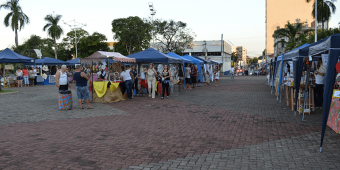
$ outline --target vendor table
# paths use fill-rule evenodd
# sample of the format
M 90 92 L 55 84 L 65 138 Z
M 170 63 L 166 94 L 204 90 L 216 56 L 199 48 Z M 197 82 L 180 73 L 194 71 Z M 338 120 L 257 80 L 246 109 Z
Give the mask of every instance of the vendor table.
M 309 114 L 312 112 L 310 111 L 315 111 L 314 102 L 314 87 L 313 85 L 309 85 L 308 87 L 309 95 L 307 99 L 306 98 L 305 109 L 305 113 Z M 304 105 L 303 104 L 304 97 L 300 98 L 300 94 L 299 96 L 298 103 L 299 108 L 298 110 L 299 114 L 303 114 L 302 113 L 300 109 L 300 106 Z M 300 86 L 300 93 L 304 91 L 305 87 L 304 83 L 303 85 L 302 83 Z
M 125 86 L 124 82 L 111 82 L 111 85 L 108 87 L 107 88 L 109 81 L 94 81 L 93 84 L 93 102 L 98 103 L 111 103 L 116 102 L 123 101 L 127 99 L 127 93 L 125 93 Z M 123 96 L 122 90 L 123 88 L 124 94 Z

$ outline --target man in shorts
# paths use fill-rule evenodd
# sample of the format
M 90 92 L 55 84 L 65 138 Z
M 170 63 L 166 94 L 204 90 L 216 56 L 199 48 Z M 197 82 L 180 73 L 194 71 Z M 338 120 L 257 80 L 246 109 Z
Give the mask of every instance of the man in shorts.
M 76 68 L 73 78 L 74 81 L 76 81 L 76 87 L 77 95 L 80 107 L 82 108 L 80 109 L 84 109 L 84 107 L 82 105 L 82 99 L 86 100 L 87 105 L 87 109 L 92 109 L 94 108 L 90 106 L 89 101 L 89 96 L 90 98 L 88 87 L 87 89 L 87 84 L 88 78 L 85 74 L 85 73 L 81 71 L 81 65 L 77 65 Z

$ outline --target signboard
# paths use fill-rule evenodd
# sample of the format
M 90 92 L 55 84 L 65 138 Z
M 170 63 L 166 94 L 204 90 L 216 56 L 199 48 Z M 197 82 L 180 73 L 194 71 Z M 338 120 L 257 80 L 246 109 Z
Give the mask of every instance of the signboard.
M 55 83 L 56 83 L 55 76 L 54 75 L 50 75 L 49 78 L 49 83 L 52 83 L 50 84 Z
M 5 69 L 8 70 L 14 70 L 14 66 L 12 65 L 5 65 Z
M 44 82 L 44 80 L 41 75 L 38 75 L 37 78 L 37 82 L 39 83 Z
M 324 66 L 327 66 L 328 56 L 328 54 L 322 54 L 322 61 Z

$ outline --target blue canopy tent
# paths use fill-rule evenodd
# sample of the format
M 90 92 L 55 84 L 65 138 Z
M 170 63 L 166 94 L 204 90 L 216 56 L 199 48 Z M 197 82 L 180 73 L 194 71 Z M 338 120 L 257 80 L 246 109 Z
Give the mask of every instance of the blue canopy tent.
M 286 57 L 289 58 L 293 59 L 293 63 L 294 67 L 293 66 L 294 78 L 294 87 L 296 91 L 295 92 L 295 103 L 296 103 L 294 107 L 295 115 L 296 117 L 297 106 L 297 102 L 299 93 L 301 78 L 302 73 L 303 69 L 303 59 L 304 57 L 308 57 L 310 47 L 314 46 L 326 40 L 326 38 L 316 42 L 304 47 L 297 50 L 291 51 L 285 54 Z M 303 112 L 302 119 L 303 121 L 304 119 L 304 114 Z M 305 90 L 307 90 L 306 87 Z M 304 110 L 304 105 L 303 108 Z M 307 75 L 309 75 L 308 73 Z M 305 103 L 305 100 L 304 101 Z
M 333 34 L 321 42 L 309 48 L 309 55 L 312 56 L 319 55 L 322 53 L 327 53 L 328 51 L 328 57 L 326 73 L 325 78 L 324 92 L 323 107 L 322 131 L 321 134 L 320 153 L 322 150 L 322 146 L 326 127 L 329 114 L 332 97 L 334 86 L 336 74 L 336 69 L 335 67 L 339 60 L 340 50 L 340 34 Z
M 291 57 L 287 55 L 288 56 L 284 55 L 287 53 L 284 54 L 279 57 L 278 58 L 279 61 L 280 59 L 281 63 L 280 63 L 281 65 L 279 79 L 277 98 L 278 100 L 279 95 L 281 96 L 280 91 L 280 89 L 282 81 L 283 67 L 284 61 L 287 61 L 292 60 L 292 57 Z M 307 46 L 310 45 L 306 43 L 306 44 L 303 45 L 293 50 L 290 51 L 297 51 L 297 50 Z M 281 101 L 281 97 L 280 96 L 280 98 Z
M 24 56 L 17 53 L 16 53 L 8 48 L 7 48 L 1 52 L 0 55 L 0 63 L 22 63 L 33 64 L 35 59 Z
M 211 64 L 209 62 L 195 55 L 191 56 L 199 60 L 204 62 L 204 64 Z
M 71 65 L 80 64 L 80 62 L 79 58 L 75 58 L 77 59 L 74 59 L 66 61 L 68 65 Z
M 35 60 L 35 65 L 67 65 L 67 62 L 60 60 L 52 58 L 46 57 L 43 58 Z
M 182 59 L 177 58 L 169 56 L 169 55 L 163 53 L 156 50 L 152 48 L 149 48 L 149 49 L 132 54 L 126 57 L 133 58 L 137 59 L 136 60 L 136 62 L 147 63 L 164 63 L 168 64 L 173 63 L 182 63 Z
M 192 61 L 193 63 L 197 65 L 198 73 L 199 79 L 200 77 L 200 81 L 202 84 L 201 69 L 200 65 L 202 65 L 204 64 L 204 62 L 193 57 L 188 55 L 185 55 L 182 57 Z

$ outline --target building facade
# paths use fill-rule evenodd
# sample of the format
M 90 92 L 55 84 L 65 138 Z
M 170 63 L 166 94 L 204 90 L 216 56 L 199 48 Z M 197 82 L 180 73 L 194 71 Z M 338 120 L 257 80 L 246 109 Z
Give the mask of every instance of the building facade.
M 183 52 L 183 56 L 187 54 L 191 56 L 195 55 L 196 56 L 200 57 L 200 58 L 208 60 L 208 59 L 217 61 L 218 62 L 223 64 L 222 70 L 223 72 L 228 71 L 230 71 L 231 65 L 231 54 L 232 46 L 228 43 L 225 41 L 217 40 L 213 40 L 211 41 L 196 41 L 192 42 L 193 46 L 192 49 L 187 49 Z
M 232 53 L 236 53 L 238 58 L 238 63 L 236 64 L 240 65 L 245 66 L 247 65 L 247 50 L 245 46 L 233 46 L 232 49 Z
M 311 15 L 313 8 L 313 4 L 314 0 L 309 3 L 308 3 L 304 0 L 266 0 L 266 35 L 266 55 L 269 56 L 274 54 L 274 39 L 272 35 L 277 28 L 277 27 L 284 28 L 288 21 L 292 22 L 290 23 L 295 23 L 296 19 L 300 19 L 300 22 L 305 22 L 309 24 L 314 21 L 312 14 Z

